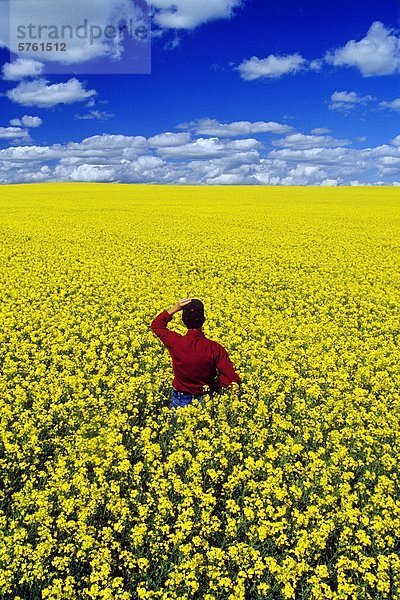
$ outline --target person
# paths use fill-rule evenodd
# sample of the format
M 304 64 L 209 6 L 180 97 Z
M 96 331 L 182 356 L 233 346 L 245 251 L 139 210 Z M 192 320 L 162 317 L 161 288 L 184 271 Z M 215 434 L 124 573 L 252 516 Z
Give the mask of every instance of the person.
M 161 312 L 151 323 L 151 329 L 169 351 L 172 360 L 174 375 L 171 397 L 170 408 L 176 408 L 186 406 L 195 399 L 200 400 L 204 398 L 205 394 L 221 393 L 221 391 L 235 383 L 241 386 L 241 380 L 230 360 L 227 352 L 220 344 L 205 337 L 203 330 L 203 325 L 205 321 L 204 306 L 200 300 L 186 298 L 180 300 L 170 308 Z M 186 335 L 182 335 L 167 328 L 172 316 L 182 310 L 182 320 L 187 329 Z

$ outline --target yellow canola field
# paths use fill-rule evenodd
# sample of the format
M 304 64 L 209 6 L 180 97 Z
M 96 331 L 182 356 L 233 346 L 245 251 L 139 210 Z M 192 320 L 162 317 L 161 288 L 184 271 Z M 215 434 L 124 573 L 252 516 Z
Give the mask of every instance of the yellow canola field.
M 400 598 L 400 495 L 399 491 L 400 417 L 400 188 L 171 187 L 87 184 L 4 185 L 0 190 L 0 593 L 2 600 L 149 599 L 172 600 L 383 600 Z M 169 354 L 150 330 L 150 320 L 181 297 L 200 297 L 206 306 L 205 334 L 225 346 L 244 382 L 242 392 L 234 390 L 174 412 L 168 409 L 172 372 Z M 170 326 L 184 333 L 179 314 Z

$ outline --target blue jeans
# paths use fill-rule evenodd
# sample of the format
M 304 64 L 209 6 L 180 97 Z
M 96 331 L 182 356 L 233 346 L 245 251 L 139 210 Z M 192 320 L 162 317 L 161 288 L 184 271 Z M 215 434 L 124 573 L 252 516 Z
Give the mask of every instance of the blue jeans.
M 187 393 L 178 391 L 173 388 L 171 394 L 171 400 L 169 408 L 177 408 L 184 407 L 191 403 L 194 399 L 199 400 L 203 399 L 205 395 L 191 395 Z

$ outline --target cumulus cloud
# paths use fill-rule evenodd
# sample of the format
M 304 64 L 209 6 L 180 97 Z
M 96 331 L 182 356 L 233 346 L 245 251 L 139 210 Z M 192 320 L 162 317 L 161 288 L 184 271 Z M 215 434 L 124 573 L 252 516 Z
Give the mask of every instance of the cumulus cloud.
M 268 155 L 270 158 L 279 159 L 292 162 L 307 162 L 311 164 L 317 162 L 323 165 L 332 164 L 339 164 L 339 161 L 346 158 L 346 164 L 349 165 L 355 155 L 344 148 L 340 147 L 338 148 L 318 148 L 298 149 L 286 148 L 278 150 L 272 150 Z
M 25 115 L 21 118 L 22 119 L 16 118 L 10 120 L 10 125 L 17 127 L 35 128 L 41 126 L 43 122 L 41 118 L 37 116 L 33 116 Z
M 316 127 L 318 128 L 313 128 L 311 131 L 312 134 L 318 135 L 322 135 L 330 133 L 330 130 L 326 128 Z
M 122 166 L 118 169 L 118 180 L 123 181 L 147 182 L 156 183 L 168 179 L 168 165 L 164 160 L 158 157 L 147 155 L 143 155 L 132 161 L 123 161 Z
M 11 81 L 15 81 L 30 77 L 38 77 L 42 75 L 44 67 L 43 63 L 36 61 L 32 59 L 28 59 L 18 58 L 17 60 L 11 63 L 5 63 L 2 68 L 3 78 L 5 80 Z
M 362 151 L 348 149 L 343 147 L 333 148 L 320 148 L 297 149 L 289 148 L 285 148 L 278 150 L 273 150 L 267 154 L 269 158 L 282 161 L 289 163 L 306 163 L 310 165 L 318 164 L 322 167 L 332 167 L 338 173 L 349 172 L 357 172 L 361 169 L 366 168 L 369 157 L 364 155 Z
M 146 3 L 131 2 L 133 0 L 68 0 L 68 2 L 59 2 L 49 16 L 48 3 L 41 0 L 24 0 L 24 2 L 11 2 L 10 19 L 0 20 L 0 46 L 10 47 L 9 23 L 11 19 L 11 30 L 16 31 L 17 25 L 24 27 L 25 42 L 50 42 L 56 40 L 68 42 L 67 52 L 60 53 L 54 48 L 49 51 L 43 51 L 40 47 L 35 51 L 26 49 L 26 55 L 32 66 L 26 62 L 23 68 L 17 65 L 15 73 L 5 73 L 11 79 L 17 79 L 27 76 L 43 76 L 43 69 L 33 70 L 33 63 L 35 58 L 44 62 L 55 61 L 67 67 L 71 67 L 97 59 L 110 59 L 114 61 L 116 69 L 120 60 L 126 58 L 129 65 L 129 53 L 128 40 L 121 28 L 121 24 L 133 23 L 134 27 L 129 29 L 134 31 L 137 25 L 144 25 L 150 29 L 149 14 Z M 173 30 L 174 38 L 168 42 L 168 47 L 172 49 L 179 45 L 180 39 L 178 32 L 186 30 L 192 30 L 203 24 L 222 19 L 228 19 L 234 16 L 246 0 L 202 0 L 198 2 L 191 0 L 150 0 L 152 25 L 151 34 L 153 38 L 160 37 L 168 30 Z M 108 27 L 112 27 L 117 35 L 104 35 Z M 64 25 L 68 23 L 68 30 L 62 34 Z M 50 28 L 54 37 L 50 39 Z M 92 33 L 91 26 L 97 30 Z M 28 28 L 33 24 L 33 30 Z M 85 30 L 85 23 L 89 26 Z
M 300 133 L 288 135 L 277 143 L 278 148 L 269 151 L 255 138 L 221 139 L 217 137 L 191 139 L 188 132 L 177 134 L 166 132 L 149 137 L 104 134 L 88 137 L 81 141 L 49 146 L 26 145 L 22 136 L 18 146 L 0 149 L 0 183 L 48 181 L 84 181 L 223 185 L 227 184 L 270 185 L 307 185 L 330 186 L 364 181 L 375 184 L 400 180 L 400 134 L 389 143 L 373 148 L 354 149 L 347 147 L 348 140 L 340 140 L 328 135 L 307 135 Z M 12 135 L 23 134 L 13 130 Z
M 243 183 L 243 177 L 241 173 L 224 173 L 217 176 L 208 178 L 205 182 L 209 185 L 239 185 Z
M 0 139 L 3 140 L 11 140 L 25 138 L 29 138 L 29 134 L 27 130 L 22 129 L 19 127 L 15 127 L 11 126 L 13 127 L 0 127 Z
M 346 92 L 348 91 L 338 92 L 337 91 L 332 94 L 331 98 L 331 102 L 329 106 L 330 110 L 335 110 L 342 111 L 346 112 L 353 109 L 358 105 L 364 105 L 368 102 L 376 100 L 376 98 L 370 95 L 363 96 L 359 96 L 356 92 Z
M 119 161 L 119 157 L 129 159 L 136 158 L 146 150 L 147 146 L 146 138 L 142 136 L 129 136 L 121 135 L 103 134 L 93 136 L 86 138 L 80 142 L 69 142 L 64 149 L 62 154 L 63 160 L 70 159 L 92 158 L 96 161 L 101 160 L 105 162 L 115 159 Z
M 325 63 L 340 67 L 353 67 L 358 69 L 364 77 L 388 75 L 400 72 L 400 39 L 398 30 L 386 28 L 381 22 L 375 21 L 371 26 L 365 37 L 358 41 L 352 39 L 342 47 L 326 52 L 324 58 L 312 60 L 307 60 L 298 53 L 283 55 L 277 55 L 271 54 L 265 58 L 254 56 L 233 68 L 239 72 L 243 80 L 250 81 L 266 78 L 276 79 L 284 75 L 308 71 L 320 71 Z M 342 104 L 337 103 L 332 106 L 334 110 L 343 108 Z
M 280 56 L 271 54 L 267 58 L 261 59 L 255 56 L 252 57 L 248 60 L 243 61 L 236 69 L 240 72 L 242 79 L 249 81 L 265 78 L 278 78 L 286 74 L 294 74 L 305 69 L 310 64 L 307 60 L 303 58 L 299 53 Z
M 388 102 L 386 101 L 380 102 L 380 107 L 387 109 L 396 111 L 400 111 L 400 98 L 398 98 Z
M 400 147 L 400 135 L 398 135 L 390 142 L 395 146 L 396 146 Z
M 337 66 L 353 67 L 358 69 L 364 77 L 390 75 L 400 71 L 400 41 L 397 30 L 392 29 L 388 29 L 380 22 L 376 20 L 371 26 L 366 36 L 359 41 L 351 40 L 344 46 L 326 54 L 325 59 L 327 63 Z
M 241 121 L 226 123 L 220 123 L 214 119 L 206 118 L 180 125 L 179 127 L 192 129 L 197 135 L 206 135 L 222 137 L 234 137 L 264 133 L 284 134 L 290 132 L 293 128 L 289 126 L 275 122 L 269 122 L 259 121 L 255 122 Z
M 147 22 L 147 17 L 143 17 L 143 12 L 148 12 L 140 8 L 139 4 L 130 0 L 68 0 L 68 2 L 58 2 L 49 19 L 48 3 L 41 0 L 24 0 L 24 2 L 12 2 L 11 21 L 14 25 L 31 23 L 50 24 L 60 29 L 67 22 L 74 31 L 83 24 L 85 19 L 104 31 L 107 26 L 119 27 L 121 21 L 139 23 Z M 194 29 L 203 24 L 222 19 L 228 19 L 234 16 L 246 0 L 203 0 L 199 1 L 187 0 L 148 0 L 152 11 L 152 38 L 159 37 L 168 30 L 181 31 Z M 107 38 L 103 35 L 100 39 L 81 39 L 74 35 L 72 39 L 68 39 L 68 51 L 61 56 L 56 50 L 48 52 L 37 51 L 33 57 L 33 51 L 30 58 L 38 57 L 45 62 L 49 60 L 60 62 L 66 65 L 75 65 L 103 57 L 119 60 L 127 53 L 124 47 L 124 36 L 118 35 L 114 38 Z M 1 19 L 0 24 L 0 46 L 9 47 L 9 19 Z M 167 44 L 172 48 L 179 46 L 179 38 L 175 32 L 175 38 Z M 34 77 L 43 73 L 32 73 Z M 46 38 L 42 41 L 51 41 Z
M 323 180 L 322 181 L 320 185 L 324 187 L 335 187 L 339 185 L 342 181 L 343 180 L 339 177 L 337 178 L 327 178 Z
M 219 19 L 226 19 L 232 17 L 238 7 L 242 4 L 242 0 L 205 0 L 195 2 L 192 0 L 176 0 L 172 3 L 171 0 L 151 0 L 150 4 L 154 10 L 154 21 L 157 26 L 164 29 L 193 29 L 202 24 Z
M 49 15 L 49 3 L 41 0 L 25 0 L 11 3 L 10 17 L 11 31 L 16 31 L 17 26 L 24 28 L 25 42 L 67 42 L 67 51 L 61 53 L 54 48 L 49 51 L 40 49 L 25 51 L 29 59 L 37 58 L 45 63 L 49 61 L 56 61 L 65 65 L 74 65 L 101 57 L 107 57 L 113 59 L 119 59 L 124 53 L 124 36 L 119 28 L 121 22 L 137 24 L 141 24 L 143 19 L 143 12 L 136 3 L 129 0 L 68 0 L 68 2 L 56 2 Z M 9 34 L 5 23 L 0 23 L 0 39 L 5 47 L 10 45 Z M 107 37 L 104 33 L 107 27 L 114 27 L 117 35 Z M 63 34 L 63 28 L 67 23 L 68 28 Z M 96 27 L 96 31 L 91 32 L 91 26 Z M 31 75 L 37 76 L 42 73 L 35 73 Z M 55 36 L 50 38 L 50 32 Z
M 67 162 L 60 163 L 55 169 L 53 174 L 58 180 L 92 182 L 134 182 L 138 183 L 147 182 L 155 183 L 167 178 L 163 169 L 165 162 L 158 157 L 150 156 L 141 156 L 132 161 L 124 159 L 106 165 L 96 164 L 85 162 L 76 166 L 71 163 Z
M 10 167 L 23 163 L 30 164 L 34 164 L 50 160 L 59 159 L 62 157 L 64 148 L 61 144 L 55 144 L 52 146 L 40 146 L 32 145 L 24 147 L 25 146 L 19 146 L 12 148 L 7 148 L 0 151 L 0 160 L 4 163 L 8 163 Z
M 322 69 L 324 62 L 322 59 L 315 59 L 308 63 L 308 68 L 312 71 L 319 71 Z
M 130 168 L 136 170 L 144 171 L 148 171 L 155 168 L 155 167 L 159 167 L 166 164 L 164 160 L 158 157 L 147 155 L 140 156 L 135 162 L 131 163 Z
M 158 148 L 179 146 L 187 144 L 191 142 L 191 137 L 189 133 L 179 133 L 165 132 L 151 137 L 147 140 L 150 147 Z
M 83 164 L 76 167 L 69 172 L 69 179 L 72 181 L 97 182 L 110 182 L 114 180 L 114 170 L 104 166 L 87 164 Z
M 313 135 L 307 135 L 299 133 L 295 133 L 287 136 L 282 139 L 274 141 L 272 145 L 288 148 L 293 148 L 299 150 L 313 148 L 331 148 L 342 147 L 350 144 L 351 142 L 345 139 L 336 139 L 331 136 Z
M 40 79 L 29 82 L 22 82 L 16 87 L 6 92 L 7 97 L 12 101 L 25 106 L 35 106 L 45 108 L 49 108 L 59 104 L 70 104 L 85 100 L 96 94 L 96 90 L 86 90 L 80 81 L 75 78 L 72 78 L 64 83 L 50 84 L 44 79 Z
M 254 139 L 235 140 L 228 142 L 224 142 L 216 137 L 214 138 L 199 138 L 192 142 L 178 146 L 174 146 L 159 148 L 158 152 L 162 157 L 166 157 L 178 159 L 211 159 L 229 155 L 236 152 L 246 152 L 262 148 L 262 144 L 258 141 Z
M 303 186 L 312 183 L 326 186 L 327 185 L 337 185 L 342 179 L 328 179 L 326 171 L 318 166 L 312 165 L 300 164 L 290 169 L 287 174 L 281 181 L 281 185 L 286 185 Z
M 80 120 L 108 120 L 114 117 L 115 115 L 114 113 L 110 113 L 105 111 L 93 110 L 92 110 L 88 112 L 90 113 L 82 114 L 77 114 L 75 115 L 75 119 Z

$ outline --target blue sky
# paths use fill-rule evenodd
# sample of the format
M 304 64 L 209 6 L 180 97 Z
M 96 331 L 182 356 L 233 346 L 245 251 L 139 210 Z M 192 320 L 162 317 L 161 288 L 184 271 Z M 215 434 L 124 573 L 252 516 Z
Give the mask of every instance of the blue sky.
M 64 75 L 48 75 L 46 61 L 34 54 L 9 54 L 9 34 L 4 26 L 0 27 L 2 78 L 0 82 L 0 183 L 55 181 L 93 181 L 145 183 L 316 185 L 400 184 L 400 58 L 399 5 L 397 0 L 323 3 L 314 1 L 222 0 L 175 0 L 173 11 L 166 0 L 152 1 L 151 74 L 84 74 L 89 48 L 80 47 L 75 64 L 69 64 Z M 62 3 L 53 2 L 55 22 L 63 22 Z M 98 9 L 103 4 L 110 6 L 115 0 L 96 0 Z M 104 49 L 99 45 L 99 57 Z

